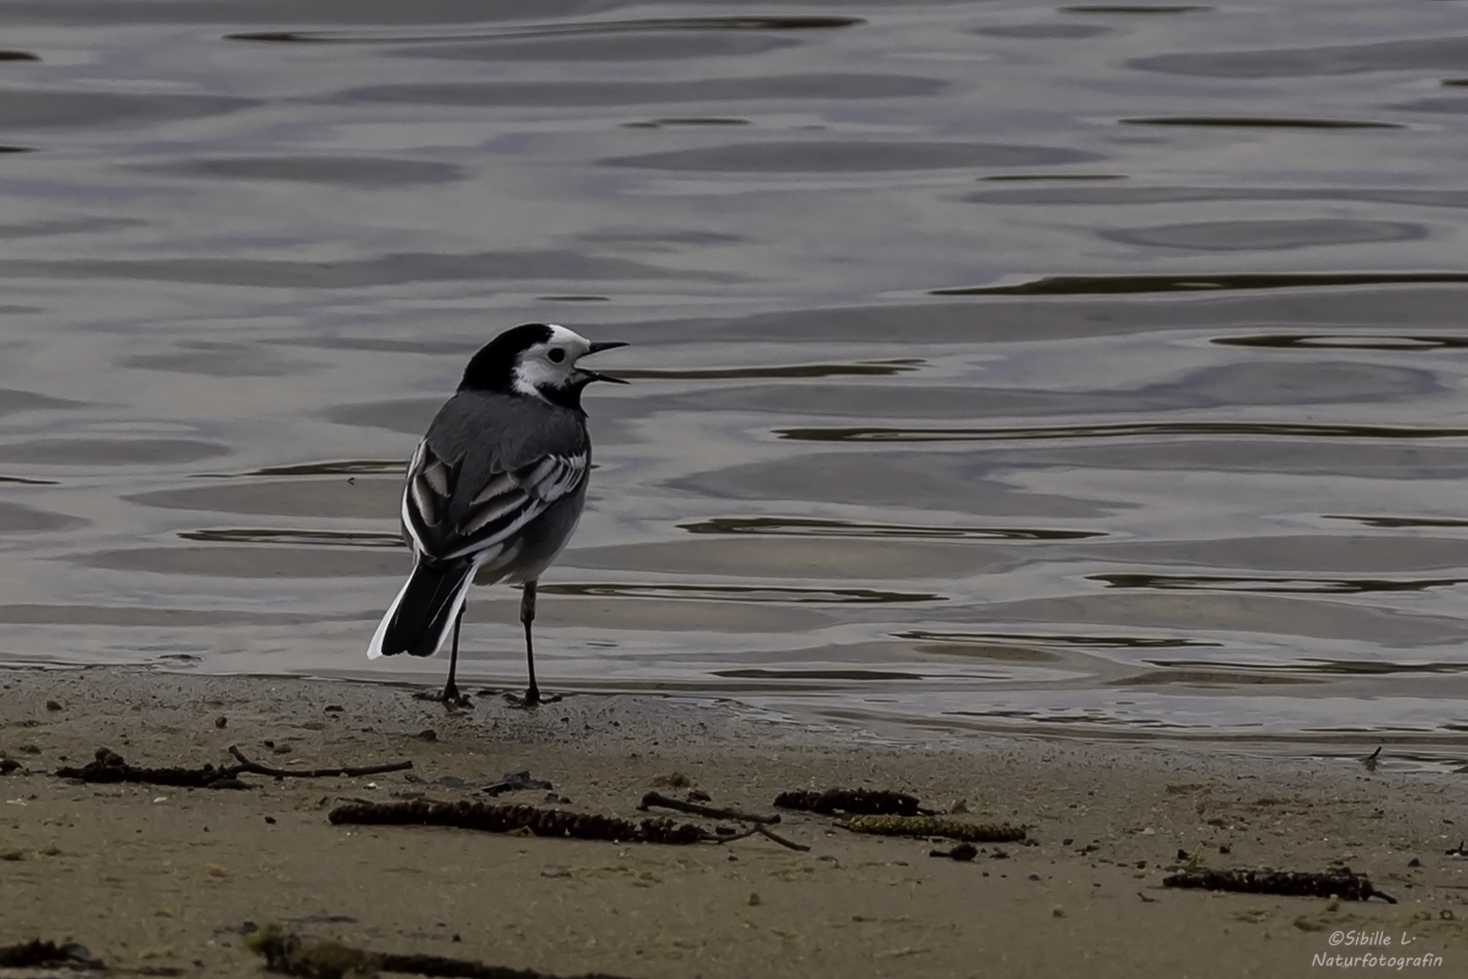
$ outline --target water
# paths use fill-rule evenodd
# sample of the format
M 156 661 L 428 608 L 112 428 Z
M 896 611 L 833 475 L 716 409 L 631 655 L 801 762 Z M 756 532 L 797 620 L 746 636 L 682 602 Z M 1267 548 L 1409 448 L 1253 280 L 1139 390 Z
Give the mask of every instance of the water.
M 636 382 L 588 395 L 599 468 L 576 545 L 542 582 L 541 681 L 554 690 L 682 690 L 889 732 L 991 731 L 1297 746 L 1345 754 L 1382 741 L 1427 763 L 1468 756 L 1468 513 L 1462 499 L 1468 468 L 1468 223 L 1468 20 L 1460 3 L 1298 2 L 1285 11 L 1230 5 L 841 4 L 498 3 L 496 20 L 468 0 L 112 3 L 0 0 L 0 273 L 0 657 L 18 663 L 138 663 L 221 672 L 300 673 L 438 681 L 444 661 L 365 663 L 365 644 L 407 567 L 395 521 L 400 466 L 472 351 L 503 327 L 536 319 L 635 344 L 599 364 Z M 522 683 L 515 591 L 476 592 L 467 622 L 465 673 L 473 683 Z

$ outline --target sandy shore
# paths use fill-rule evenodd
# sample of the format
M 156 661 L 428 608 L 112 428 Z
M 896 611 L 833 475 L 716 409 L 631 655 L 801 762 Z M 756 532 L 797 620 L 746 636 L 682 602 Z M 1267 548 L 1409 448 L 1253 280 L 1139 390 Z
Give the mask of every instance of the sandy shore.
M 482 696 L 472 711 L 454 713 L 411 699 L 405 688 L 344 682 L 201 677 L 116 669 L 0 672 L 0 753 L 24 766 L 0 778 L 0 945 L 35 937 L 80 942 L 114 968 L 178 969 L 187 975 L 258 976 L 262 964 L 242 947 L 242 925 L 267 922 L 385 952 L 434 954 L 565 975 L 595 971 L 630 977 L 1162 975 L 1167 976 L 1306 976 L 1317 955 L 1439 956 L 1440 964 L 1408 965 L 1401 974 L 1463 975 L 1468 968 L 1468 860 L 1444 853 L 1468 834 L 1468 785 L 1463 776 L 1408 776 L 1302 762 L 1294 765 L 1211 753 L 984 738 L 940 747 L 861 743 L 755 719 L 725 705 L 653 698 L 580 696 L 527 713 Z M 904 789 L 941 808 L 965 799 L 969 822 L 1011 821 L 1029 826 L 1028 844 L 988 845 L 968 864 L 928 856 L 933 842 L 858 836 L 817 815 L 785 813 L 778 832 L 812 848 L 798 853 L 756 836 L 727 845 L 668 846 L 508 836 L 440 828 L 331 826 L 326 812 L 346 799 L 488 799 L 476 790 L 524 769 L 555 788 L 500 795 L 500 799 L 636 818 L 641 795 L 678 772 L 717 804 L 766 813 L 780 790 L 839 786 Z M 368 777 L 289 779 L 244 775 L 245 791 L 86 784 L 50 774 L 108 747 L 138 766 L 230 764 L 229 745 L 266 766 L 302 768 L 412 761 L 412 770 Z M 1181 848 L 1210 866 L 1322 871 L 1335 860 L 1367 874 L 1400 905 L 1163 889 Z

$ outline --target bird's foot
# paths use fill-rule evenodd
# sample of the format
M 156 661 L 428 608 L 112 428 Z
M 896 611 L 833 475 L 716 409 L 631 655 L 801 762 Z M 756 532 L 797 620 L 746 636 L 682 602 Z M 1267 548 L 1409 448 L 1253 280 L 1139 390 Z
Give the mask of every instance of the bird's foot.
M 466 695 L 460 693 L 456 685 L 451 680 L 439 693 L 422 692 L 414 695 L 415 699 L 442 703 L 447 709 L 467 709 L 473 706 L 472 700 Z
M 562 700 L 562 696 L 557 694 L 542 694 L 537 687 L 530 687 L 523 696 L 512 693 L 503 694 L 506 701 L 511 707 L 522 709 L 532 709 L 542 705 L 555 703 Z

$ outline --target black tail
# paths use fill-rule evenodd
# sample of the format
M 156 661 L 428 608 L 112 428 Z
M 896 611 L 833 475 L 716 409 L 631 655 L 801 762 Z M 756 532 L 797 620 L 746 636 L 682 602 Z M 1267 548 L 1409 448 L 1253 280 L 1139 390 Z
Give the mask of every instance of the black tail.
M 425 657 L 434 655 L 442 645 L 462 605 L 462 595 L 471 584 L 473 563 L 465 559 L 431 563 L 420 560 L 377 630 L 368 654 L 391 656 L 406 652 L 414 656 Z

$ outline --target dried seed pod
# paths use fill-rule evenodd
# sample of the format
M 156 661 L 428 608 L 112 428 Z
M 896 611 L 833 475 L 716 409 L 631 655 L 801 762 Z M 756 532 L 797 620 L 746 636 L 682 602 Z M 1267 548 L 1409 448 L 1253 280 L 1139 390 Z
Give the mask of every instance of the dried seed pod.
M 286 932 L 276 925 L 270 924 L 247 935 L 244 940 L 247 947 L 266 959 L 266 968 L 272 972 L 311 979 L 327 979 L 353 976 L 376 975 L 378 971 L 458 979 L 558 979 L 553 975 L 530 969 L 518 969 L 471 960 L 421 954 L 399 954 L 361 949 L 335 941 L 313 939 Z M 619 979 L 602 973 L 589 973 L 568 979 Z
M 697 826 L 677 823 L 667 818 L 649 818 L 637 822 L 600 814 L 576 813 L 524 805 L 502 805 L 468 801 L 442 802 L 421 799 L 396 803 L 355 803 L 332 810 L 328 817 L 333 824 L 383 825 L 435 825 L 502 833 L 525 829 L 536 835 L 622 842 L 638 842 L 685 845 L 715 838 Z
M 292 777 L 307 778 L 379 774 L 404 770 L 412 767 L 410 760 L 382 765 L 301 770 L 272 768 L 258 764 L 246 758 L 235 745 L 228 750 L 240 763 L 236 765 L 216 768 L 208 763 L 197 769 L 177 768 L 143 768 L 130 765 L 119 755 L 104 747 L 97 750 L 94 761 L 80 768 L 70 767 L 58 769 L 55 774 L 59 777 L 72 778 L 95 783 L 137 783 L 169 786 L 242 789 L 249 787 L 237 777 L 244 772 L 280 778 Z M 265 741 L 266 746 L 273 746 L 275 742 Z
M 58 769 L 55 774 L 63 778 L 73 778 L 92 783 L 137 783 L 185 787 L 245 787 L 234 778 L 238 770 L 218 768 L 208 764 L 196 769 L 172 767 L 168 768 L 141 768 L 130 765 L 119 755 L 104 747 L 96 751 L 95 760 L 80 768 L 70 767 Z
M 64 968 L 70 970 L 105 970 L 105 966 L 101 961 L 93 959 L 86 947 L 75 943 L 60 945 L 54 942 L 33 939 L 0 947 L 0 968 L 16 969 Z
M 929 816 L 904 817 L 900 816 L 859 816 L 851 819 L 844 825 L 851 831 L 871 834 L 926 837 L 938 836 L 972 842 L 1016 842 L 1026 839 L 1026 828 L 1009 824 L 972 824 L 949 818 Z
M 1328 898 L 1335 897 L 1363 902 L 1376 895 L 1393 904 L 1398 903 L 1395 899 L 1375 889 L 1367 876 L 1352 873 L 1336 874 L 1301 872 L 1281 872 L 1242 870 L 1186 872 L 1168 876 L 1163 882 L 1164 887 L 1205 889 L 1209 890 Z
M 836 788 L 820 792 L 804 790 L 783 792 L 774 801 L 775 807 L 814 812 L 823 815 L 842 813 L 856 815 L 891 815 L 914 816 L 921 814 L 920 800 L 910 795 L 889 790 L 847 789 Z

